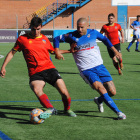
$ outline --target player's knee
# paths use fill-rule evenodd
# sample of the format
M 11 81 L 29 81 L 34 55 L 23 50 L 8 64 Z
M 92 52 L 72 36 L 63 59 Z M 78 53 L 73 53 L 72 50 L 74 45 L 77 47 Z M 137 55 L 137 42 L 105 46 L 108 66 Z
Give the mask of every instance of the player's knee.
M 38 97 L 40 97 L 43 93 L 42 88 L 40 87 L 35 87 L 32 89 L 37 96 Z
M 116 95 L 116 90 L 112 90 L 108 92 L 109 96 L 111 97 Z

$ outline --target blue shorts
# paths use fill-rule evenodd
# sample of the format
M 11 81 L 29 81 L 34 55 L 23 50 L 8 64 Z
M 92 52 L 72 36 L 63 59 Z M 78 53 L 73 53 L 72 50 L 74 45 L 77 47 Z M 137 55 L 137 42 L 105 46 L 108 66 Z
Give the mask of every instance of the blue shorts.
M 100 65 L 98 66 L 97 66 L 93 68 L 83 71 L 80 73 L 81 77 L 85 80 L 85 82 L 90 84 L 91 85 L 96 81 L 98 81 L 102 83 L 109 82 L 107 81 L 112 81 L 113 80 L 110 74 L 104 65 Z
M 140 37 L 139 35 L 133 35 L 133 39 L 139 39 Z

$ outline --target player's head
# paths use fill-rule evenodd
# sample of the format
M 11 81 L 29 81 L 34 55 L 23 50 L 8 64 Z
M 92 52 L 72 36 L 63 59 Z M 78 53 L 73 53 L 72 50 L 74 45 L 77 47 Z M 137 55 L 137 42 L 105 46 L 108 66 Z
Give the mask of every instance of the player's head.
M 137 15 L 137 21 L 140 21 L 140 15 Z
M 33 37 L 37 37 L 41 35 L 40 34 L 42 26 L 42 22 L 41 18 L 37 17 L 33 17 L 35 18 L 32 18 L 31 23 L 30 22 L 31 33 Z
M 113 24 L 115 20 L 115 15 L 112 13 L 111 12 L 108 16 L 108 20 L 109 24 Z
M 84 18 L 80 18 L 79 20 L 78 18 L 77 25 L 77 30 L 80 36 L 86 35 L 88 26 L 88 23 L 86 19 Z

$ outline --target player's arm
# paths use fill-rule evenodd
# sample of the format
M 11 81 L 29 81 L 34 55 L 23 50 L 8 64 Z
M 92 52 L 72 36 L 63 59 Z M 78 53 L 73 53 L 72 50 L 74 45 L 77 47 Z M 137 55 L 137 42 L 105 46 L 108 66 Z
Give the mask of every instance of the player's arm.
M 55 56 L 56 54 L 55 58 L 58 59 L 63 59 L 64 58 L 62 54 L 66 53 L 70 53 L 74 52 L 74 47 L 69 50 L 59 50 L 59 46 L 60 42 L 66 42 L 70 43 L 71 39 L 69 35 L 70 34 L 64 34 L 59 36 L 58 36 L 53 39 L 53 44 L 55 51 Z
M 122 29 L 120 31 L 121 37 L 121 39 L 122 37 L 121 42 L 124 43 L 124 33 Z
M 60 60 L 63 59 L 64 61 L 64 58 L 59 49 L 59 46 L 60 42 L 65 42 L 65 38 L 63 36 L 65 35 L 61 35 L 56 37 L 53 39 L 53 44 L 54 48 L 55 58 Z
M 136 31 L 137 29 L 134 28 L 134 22 L 132 22 L 131 26 L 130 24 L 130 28 L 131 28 Z
M 101 34 L 105 34 L 103 35 L 107 37 L 107 33 L 105 31 L 104 26 L 103 26 L 100 31 Z
M 16 52 L 16 51 L 12 49 L 7 55 L 4 61 L 0 71 L 0 75 L 3 79 L 5 77 L 6 73 L 6 69 L 5 69 L 7 65 L 13 57 Z
M 100 31 L 101 34 L 105 33 L 104 32 L 104 28 L 102 27 Z
M 98 39 L 104 43 L 107 47 L 108 48 L 112 50 L 113 51 L 115 55 L 119 60 L 123 58 L 122 57 L 121 53 L 118 52 L 116 48 L 115 48 L 107 37 L 102 35 L 103 34 L 97 33 L 97 39 Z

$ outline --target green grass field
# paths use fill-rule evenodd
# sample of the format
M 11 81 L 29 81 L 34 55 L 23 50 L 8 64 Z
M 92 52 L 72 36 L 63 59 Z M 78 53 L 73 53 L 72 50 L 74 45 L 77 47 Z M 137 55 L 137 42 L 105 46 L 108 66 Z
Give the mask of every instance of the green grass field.
M 60 100 L 62 99 L 56 89 L 48 84 L 47 83 L 43 91 L 47 94 L 53 105 L 61 114 L 46 119 L 44 123 L 37 125 L 31 124 L 29 120 L 29 115 L 31 110 L 35 108 L 42 108 L 36 97 L 29 87 L 29 81 L 26 64 L 23 57 L 22 53 L 17 52 L 6 68 L 7 74 L 4 78 L 0 78 L 0 92 L 1 96 L 0 103 L 0 131 L 6 135 L 13 140 L 125 140 L 136 140 L 140 139 L 140 135 L 139 131 L 140 127 L 139 115 L 140 105 L 140 100 L 135 100 L 140 98 L 139 89 L 140 91 L 140 53 L 135 52 L 135 45 L 131 46 L 131 51 L 129 54 L 126 50 L 128 43 L 121 44 L 124 65 L 123 76 L 118 75 L 117 71 L 114 67 L 105 47 L 102 43 L 97 43 L 100 47 L 101 52 L 104 64 L 111 74 L 117 90 L 117 94 L 113 98 L 119 109 L 127 115 L 127 119 L 118 121 L 117 116 L 113 111 L 104 104 L 105 113 L 99 113 L 97 106 L 93 101 L 85 101 L 100 95 L 96 91 L 91 89 L 90 86 L 85 83 L 79 75 L 77 67 L 71 54 L 64 54 L 65 60 L 56 60 L 53 55 L 51 56 L 54 64 L 64 80 L 72 99 L 71 107 L 73 111 L 77 114 L 76 118 L 65 116 L 61 113 L 63 110 L 63 104 Z M 5 55 L 10 51 L 14 44 L 12 43 L 0 43 L 0 55 Z M 68 44 L 61 44 L 61 49 L 67 49 L 69 48 Z M 1 66 L 5 58 L 0 58 L 0 66 Z

